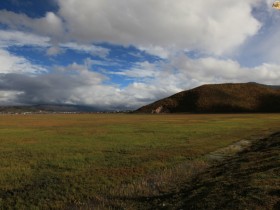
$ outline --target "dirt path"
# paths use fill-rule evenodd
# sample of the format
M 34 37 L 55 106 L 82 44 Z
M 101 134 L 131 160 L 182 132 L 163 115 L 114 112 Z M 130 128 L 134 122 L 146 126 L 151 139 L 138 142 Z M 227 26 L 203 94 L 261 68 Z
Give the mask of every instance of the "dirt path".
M 252 144 L 252 140 L 240 140 L 242 141 L 235 142 L 235 143 L 228 146 L 224 148 L 217 150 L 206 155 L 205 156 L 207 159 L 217 161 L 222 161 L 238 153 L 251 146 Z

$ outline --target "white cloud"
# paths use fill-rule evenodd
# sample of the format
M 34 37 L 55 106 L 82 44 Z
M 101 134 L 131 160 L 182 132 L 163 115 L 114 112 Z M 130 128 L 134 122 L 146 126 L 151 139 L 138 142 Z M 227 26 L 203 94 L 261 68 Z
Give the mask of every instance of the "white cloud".
M 50 56 L 55 56 L 62 53 L 63 51 L 60 47 L 56 46 L 52 46 L 48 48 L 46 54 Z
M 225 1 L 215 0 L 208 1 L 200 0 L 176 0 L 176 4 L 171 0 L 144 0 L 140 1 L 136 0 L 121 0 L 117 1 L 103 0 L 104 1 L 94 0 L 90 1 L 84 0 L 59 0 L 60 8 L 59 15 L 65 19 L 69 32 L 74 38 L 84 40 L 93 40 L 99 42 L 104 41 L 127 45 L 131 44 L 143 46 L 147 46 L 151 45 L 164 47 L 168 46 L 182 48 L 198 49 L 212 53 L 220 54 L 231 50 L 235 47 L 243 43 L 246 38 L 253 35 L 258 31 L 260 24 L 251 14 L 251 7 L 259 1 L 255 0 L 244 1 L 242 0 L 223 0 Z
M 86 61 L 84 65 L 78 64 L 74 62 L 74 63 L 65 67 L 57 67 L 56 69 L 66 74 L 65 76 L 69 75 L 69 73 L 75 76 L 81 77 L 79 78 L 84 81 L 81 84 L 81 86 L 88 85 L 94 85 L 99 84 L 108 79 L 105 75 L 104 75 L 88 69 L 91 66 L 87 66 L 87 65 Z
M 216 0 L 176 0 L 175 4 L 173 0 L 120 0 L 116 1 L 106 0 L 58 0 L 60 8 L 57 14 L 51 12 L 47 13 L 45 17 L 36 19 L 32 19 L 23 14 L 17 14 L 12 12 L 0 11 L 0 22 L 15 28 L 30 29 L 37 33 L 52 36 L 53 39 L 59 39 L 64 41 L 73 40 L 93 42 L 108 42 L 117 44 L 141 46 L 148 48 L 155 46 L 149 50 L 162 56 L 167 56 L 160 47 L 173 47 L 181 49 L 194 49 L 219 54 L 230 51 L 241 44 L 249 37 L 257 33 L 260 24 L 251 14 L 252 7 L 257 4 L 260 0 L 222 0 L 224 1 Z
M 36 65 L 32 64 L 30 61 L 23 57 L 17 56 L 12 54 L 5 50 L 1 49 L 0 50 L 0 64 L 1 62 L 0 69 L 0 73 L 39 73 L 48 71 L 43 67 L 38 65 Z
M 50 12 L 46 13 L 45 17 L 40 18 L 36 19 L 33 19 L 24 14 L 19 14 L 12 12 L 4 10 L 0 10 L 0 22 L 4 24 L 6 24 L 11 28 L 13 29 L 24 30 L 28 29 L 33 31 L 34 32 L 45 36 L 60 37 L 64 32 L 63 22 L 62 22 L 61 18 L 52 12 Z
M 171 50 L 170 48 L 169 50 L 167 49 L 159 46 L 155 46 L 149 45 L 151 46 L 139 46 L 138 48 L 143 51 L 144 51 L 149 54 L 152 55 L 158 56 L 159 58 L 166 59 L 170 56 Z
M 85 45 L 86 44 L 79 44 L 72 42 L 68 42 L 70 43 L 61 43 L 57 45 L 52 46 L 47 49 L 47 55 L 51 56 L 55 56 L 57 55 L 65 52 L 65 50 L 72 50 L 78 52 L 88 53 L 94 56 L 97 56 L 102 58 L 106 58 L 109 54 L 110 50 L 106 48 L 93 45 L 89 44 Z
M 50 38 L 48 37 L 43 36 L 39 36 L 34 34 L 18 31 L 6 30 L 0 30 L 0 47 L 20 46 L 26 46 L 24 45 L 43 47 L 47 47 L 51 44 L 49 44 Z
M 235 53 L 241 63 L 245 63 L 245 65 L 254 66 L 260 65 L 263 63 L 275 63 L 280 64 L 279 56 L 280 50 L 278 43 L 279 42 L 280 30 L 279 26 L 280 16 L 280 12 L 277 10 L 272 8 L 273 1 L 269 0 L 261 0 L 259 6 L 255 8 L 253 14 L 261 23 L 262 21 L 262 26 L 258 33 L 253 36 L 252 38 L 247 40 Z
M 172 66 L 178 70 L 178 76 L 183 80 L 196 79 L 200 84 L 211 83 L 238 82 L 256 82 L 270 84 L 278 84 L 280 80 L 280 74 L 279 70 L 280 66 L 278 65 L 266 64 L 265 63 L 259 66 L 253 68 L 249 68 L 241 67 L 239 63 L 230 59 L 224 60 L 210 57 L 206 58 L 194 59 L 194 60 L 182 55 L 182 56 L 175 58 L 172 62 Z
M 117 71 L 111 71 L 110 74 L 122 75 L 122 76 L 134 78 L 134 79 L 139 78 L 153 78 L 157 76 L 160 72 L 156 65 L 146 61 L 144 62 L 135 63 L 133 68 L 128 70 L 121 71 L 115 72 Z
M 104 57 L 108 56 L 108 55 L 110 51 L 109 49 L 93 45 L 86 44 L 88 45 L 82 44 L 78 44 L 73 42 L 69 42 L 69 43 L 60 44 L 61 47 L 64 48 L 82 52 L 89 53 L 95 56 Z
M 54 56 L 64 52 L 64 48 L 65 49 L 87 53 L 89 53 L 94 56 L 98 56 L 104 58 L 109 55 L 110 50 L 106 48 L 89 44 L 78 44 L 73 42 L 53 44 L 52 45 L 50 37 L 37 35 L 31 33 L 12 30 L 0 30 L 0 48 L 7 48 L 13 46 L 20 46 L 18 47 L 27 46 L 32 46 L 37 47 L 46 48 L 46 54 L 50 56 Z

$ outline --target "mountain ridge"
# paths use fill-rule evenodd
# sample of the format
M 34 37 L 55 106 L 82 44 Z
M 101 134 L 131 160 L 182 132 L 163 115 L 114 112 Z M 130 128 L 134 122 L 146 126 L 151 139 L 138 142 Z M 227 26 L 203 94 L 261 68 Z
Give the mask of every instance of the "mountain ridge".
M 24 105 L 4 106 L 0 106 L 0 113 L 20 113 L 29 112 L 33 113 L 42 112 L 87 112 L 95 112 L 100 110 L 94 107 L 79 105 L 57 104 L 37 104 L 35 105 Z

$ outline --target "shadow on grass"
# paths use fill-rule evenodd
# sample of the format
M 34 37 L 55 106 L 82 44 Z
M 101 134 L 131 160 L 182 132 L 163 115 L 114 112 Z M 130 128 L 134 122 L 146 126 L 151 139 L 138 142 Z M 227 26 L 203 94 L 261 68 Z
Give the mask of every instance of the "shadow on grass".
M 219 165 L 211 168 L 202 174 L 188 186 L 187 186 L 179 193 L 166 201 L 170 203 L 170 209 L 232 209 L 236 210 L 241 209 L 280 209 L 280 136 L 280 132 L 274 134 L 267 138 L 260 140 L 248 149 L 240 153 L 236 156 Z

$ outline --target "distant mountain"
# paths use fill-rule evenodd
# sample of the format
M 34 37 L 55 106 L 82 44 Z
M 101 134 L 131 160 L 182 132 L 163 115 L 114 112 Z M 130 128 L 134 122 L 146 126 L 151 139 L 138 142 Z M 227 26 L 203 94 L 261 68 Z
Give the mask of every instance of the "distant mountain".
M 204 85 L 190 90 L 184 91 L 142 107 L 135 111 L 138 113 L 178 113 L 182 112 L 201 113 L 224 113 L 247 112 L 280 112 L 280 86 L 271 86 L 254 83 L 238 83 L 236 84 L 216 84 Z
M 51 104 L 38 104 L 40 105 L 13 106 L 0 106 L 0 114 L 1 112 L 8 113 L 6 112 L 15 113 L 34 112 L 94 112 L 99 111 L 99 110 L 93 107 L 76 105 L 69 105 Z

